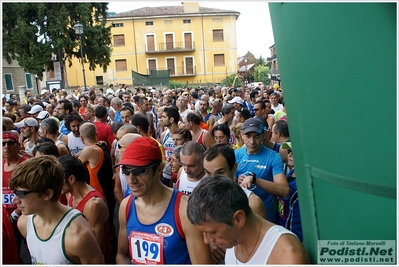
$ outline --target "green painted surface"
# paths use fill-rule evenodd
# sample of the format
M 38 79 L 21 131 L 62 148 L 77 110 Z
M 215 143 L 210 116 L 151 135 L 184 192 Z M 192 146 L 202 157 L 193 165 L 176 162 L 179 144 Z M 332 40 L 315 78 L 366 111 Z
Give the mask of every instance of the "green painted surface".
M 305 246 L 315 262 L 317 255 L 317 240 L 373 240 L 377 239 L 396 240 L 397 232 L 396 170 L 397 104 L 397 32 L 396 3 L 274 3 L 269 3 L 278 62 L 286 106 L 295 160 Z

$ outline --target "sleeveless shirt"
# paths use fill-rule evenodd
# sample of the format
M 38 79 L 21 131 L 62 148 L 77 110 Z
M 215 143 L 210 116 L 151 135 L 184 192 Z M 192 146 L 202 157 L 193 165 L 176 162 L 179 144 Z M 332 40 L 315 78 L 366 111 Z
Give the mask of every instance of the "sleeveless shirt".
M 44 265 L 42 264 L 50 265 L 69 264 L 73 264 L 64 252 L 65 252 L 64 240 L 67 229 L 72 221 L 78 216 L 83 214 L 76 209 L 71 209 L 66 212 L 57 225 L 53 230 L 49 238 L 45 239 L 46 240 L 41 239 L 37 236 L 36 231 L 34 224 L 34 214 L 28 216 L 26 234 L 26 240 L 29 251 L 31 256 L 31 260 L 32 264 L 39 265 Z
M 202 178 L 195 182 L 193 182 L 189 181 L 186 173 L 183 169 L 180 175 L 180 177 L 176 184 L 176 189 L 177 187 L 178 191 L 183 192 L 185 195 L 190 196 L 190 195 L 194 189 L 199 183 Z
M 82 153 L 81 152 L 85 146 L 80 136 L 79 137 L 75 137 L 73 134 L 73 132 L 72 132 L 68 134 L 68 146 L 70 150 L 72 156 L 78 156 Z
M 105 255 L 103 252 L 105 262 L 106 264 L 110 264 L 112 263 L 111 252 L 111 248 L 108 231 L 109 228 L 108 223 L 108 219 L 107 219 L 103 226 L 104 237 L 105 253 Z M 83 215 L 84 209 L 86 204 L 91 198 L 96 197 L 103 199 L 105 203 L 107 203 L 106 199 L 97 191 L 96 190 L 92 190 L 85 196 L 81 200 L 76 207 L 76 209 L 80 211 Z M 73 207 L 73 201 L 74 197 L 72 194 L 69 199 L 69 201 L 68 206 Z
M 225 265 L 241 265 L 245 264 L 252 265 L 262 265 L 267 264 L 270 255 L 273 250 L 276 243 L 282 234 L 290 234 L 295 235 L 283 227 L 275 225 L 270 228 L 266 233 L 263 238 L 259 246 L 253 256 L 245 263 L 241 263 L 235 256 L 234 247 L 227 249 L 225 255 Z
M 136 198 L 132 195 L 130 196 L 126 207 L 126 229 L 128 234 L 129 244 L 129 251 L 131 260 L 133 264 L 191 264 L 189 256 L 186 242 L 180 219 L 179 212 L 180 201 L 183 194 L 173 189 L 172 196 L 167 208 L 161 219 L 154 223 L 146 225 L 142 224 L 138 219 L 134 202 Z

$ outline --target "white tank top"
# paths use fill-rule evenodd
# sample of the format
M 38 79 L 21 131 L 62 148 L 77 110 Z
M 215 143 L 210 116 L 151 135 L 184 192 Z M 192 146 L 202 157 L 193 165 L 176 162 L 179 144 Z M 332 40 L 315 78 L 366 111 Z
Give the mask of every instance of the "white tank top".
M 76 209 L 70 209 L 64 216 L 54 229 L 51 235 L 48 239 L 44 240 L 41 239 L 37 236 L 35 227 L 33 223 L 34 215 L 29 215 L 27 222 L 27 227 L 26 238 L 27 244 L 31 257 L 32 264 L 37 265 L 59 265 L 74 264 L 67 257 L 64 253 L 65 249 L 64 244 L 64 236 L 67 228 L 72 220 L 73 220 L 78 216 L 83 215 Z
M 30 147 L 31 143 L 29 140 L 25 145 L 25 152 L 30 153 L 28 154 L 33 155 L 33 149 L 35 148 L 35 144 L 32 145 L 32 147 Z
M 73 132 L 72 132 L 68 134 L 68 146 L 70 150 L 72 156 L 78 156 L 82 153 L 81 152 L 85 146 L 80 136 L 79 137 L 75 137 L 73 134 Z
M 189 196 L 192 192 L 194 189 L 199 183 L 202 178 L 195 182 L 193 182 L 189 181 L 186 173 L 183 168 L 179 179 L 177 182 L 176 186 L 178 190 L 179 191 L 183 192 L 185 195 Z
M 235 255 L 234 251 L 234 247 L 227 249 L 225 255 L 225 265 L 262 265 L 267 264 L 268 260 L 273 249 L 276 243 L 282 234 L 291 234 L 295 236 L 293 233 L 281 226 L 275 225 L 270 228 L 266 233 L 263 238 L 258 248 L 254 254 L 248 262 L 243 263 L 238 260 Z

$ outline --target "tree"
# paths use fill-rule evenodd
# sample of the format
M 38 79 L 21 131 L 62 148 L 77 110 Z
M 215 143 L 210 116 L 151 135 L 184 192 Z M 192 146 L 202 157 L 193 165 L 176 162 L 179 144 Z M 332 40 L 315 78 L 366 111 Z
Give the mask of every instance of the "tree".
M 78 21 L 84 25 L 84 33 L 82 37 L 82 43 L 84 54 L 84 60 L 89 63 L 89 69 L 94 70 L 97 65 L 103 68 L 105 73 L 110 62 L 111 52 L 111 26 L 106 27 L 108 3 L 93 3 L 83 2 L 79 3 L 57 2 L 12 2 L 3 4 L 3 56 L 9 64 L 13 60 L 17 60 L 20 66 L 24 68 L 27 72 L 37 75 L 41 81 L 43 77 L 43 71 L 54 70 L 53 61 L 60 61 L 63 69 L 65 69 L 65 61 L 66 59 L 71 67 L 73 57 L 81 58 L 79 38 L 73 27 Z
M 262 82 L 264 84 L 269 84 L 267 83 L 268 79 L 268 76 L 269 68 L 265 66 L 261 65 L 259 65 L 255 67 L 254 72 L 254 77 L 255 81 Z

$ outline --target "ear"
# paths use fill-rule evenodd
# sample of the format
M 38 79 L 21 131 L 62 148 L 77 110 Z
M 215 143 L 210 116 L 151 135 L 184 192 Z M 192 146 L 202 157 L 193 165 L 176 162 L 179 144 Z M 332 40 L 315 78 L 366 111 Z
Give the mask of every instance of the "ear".
M 52 189 L 47 189 L 44 195 L 44 198 L 45 200 L 49 200 L 53 197 L 54 193 Z
M 246 216 L 244 211 L 242 210 L 238 210 L 233 214 L 233 217 L 232 221 L 233 225 L 238 227 L 240 228 L 244 226 L 246 221 Z
M 76 181 L 76 177 L 73 175 L 71 175 L 67 178 L 69 185 L 73 185 Z

